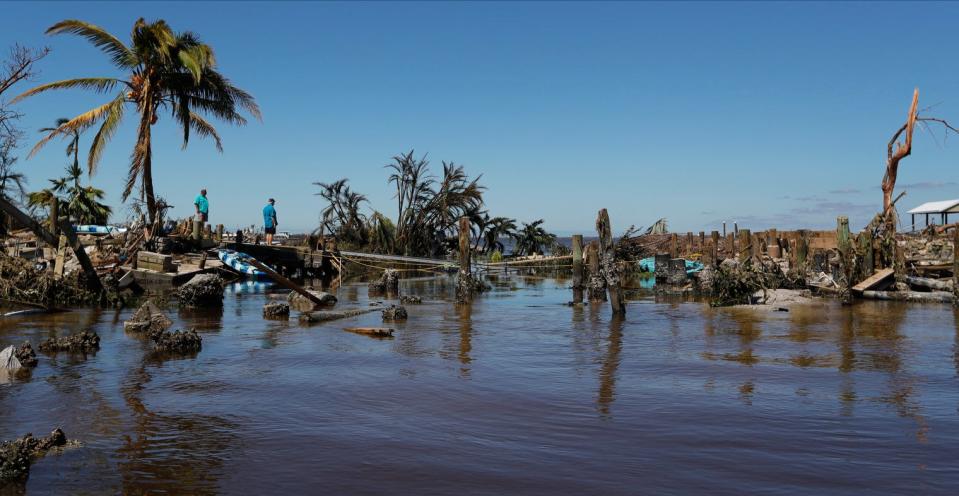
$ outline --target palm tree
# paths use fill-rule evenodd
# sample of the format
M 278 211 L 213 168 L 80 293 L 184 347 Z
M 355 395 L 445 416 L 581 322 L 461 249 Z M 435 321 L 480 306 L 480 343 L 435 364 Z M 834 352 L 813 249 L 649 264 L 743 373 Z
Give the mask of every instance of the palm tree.
M 13 170 L 18 159 L 12 155 L 16 143 L 12 140 L 4 140 L 0 146 L 0 198 L 11 200 L 17 198 L 21 198 L 26 195 L 25 186 L 26 179 L 24 174 Z
M 484 236 L 484 252 L 489 253 L 496 251 L 502 252 L 506 249 L 500 239 L 504 237 L 513 239 L 517 239 L 516 231 L 517 227 L 515 219 L 511 219 L 506 217 L 495 217 L 488 220 L 488 226 Z
M 138 180 L 147 206 L 150 224 L 154 224 L 157 214 L 157 204 L 153 186 L 152 138 L 151 129 L 158 119 L 160 110 L 168 110 L 183 132 L 183 148 L 187 146 L 191 132 L 213 139 L 218 150 L 222 151 L 222 143 L 216 130 L 203 116 L 212 116 L 232 124 L 241 125 L 247 122 L 238 110 L 245 110 L 259 120 L 260 111 L 251 95 L 233 85 L 217 69 L 212 47 L 204 43 L 192 32 L 175 33 L 163 19 L 150 23 L 141 18 L 134 23 L 129 47 L 102 28 L 80 20 L 64 20 L 48 28 L 46 34 L 70 33 L 84 37 L 107 55 L 115 67 L 129 74 L 127 79 L 108 77 L 90 77 L 71 79 L 44 84 L 34 88 L 17 97 L 14 101 L 51 90 L 79 88 L 105 93 L 120 89 L 109 102 L 81 114 L 60 125 L 36 144 L 31 155 L 55 137 L 78 132 L 98 124 L 100 128 L 92 141 L 88 157 L 88 173 L 94 174 L 107 142 L 112 138 L 124 116 L 126 104 L 130 104 L 138 114 L 137 136 L 122 197 L 123 201 L 127 200 Z
M 516 250 L 519 255 L 532 255 L 538 252 L 542 252 L 543 248 L 551 246 L 555 240 L 556 236 L 544 230 L 540 225 L 544 222 L 542 218 L 531 223 L 523 223 L 523 226 L 518 235 L 516 243 Z
M 105 195 L 104 191 L 90 186 L 82 186 L 80 182 L 83 172 L 78 163 L 72 165 L 67 167 L 67 176 L 57 179 L 50 179 L 52 187 L 35 192 L 31 192 L 28 196 L 28 205 L 33 208 L 49 205 L 51 199 L 56 196 L 60 202 L 60 213 L 65 214 L 73 223 L 101 225 L 106 224 L 112 211 L 109 206 L 101 202 Z
M 346 243 L 355 247 L 365 247 L 368 241 L 368 231 L 366 218 L 360 211 L 361 204 L 368 201 L 364 194 L 353 192 L 347 184 L 348 179 L 344 178 L 332 183 L 313 182 L 321 189 L 316 195 L 320 196 L 328 203 L 321 212 L 321 222 L 320 231 L 326 230 L 334 234 Z

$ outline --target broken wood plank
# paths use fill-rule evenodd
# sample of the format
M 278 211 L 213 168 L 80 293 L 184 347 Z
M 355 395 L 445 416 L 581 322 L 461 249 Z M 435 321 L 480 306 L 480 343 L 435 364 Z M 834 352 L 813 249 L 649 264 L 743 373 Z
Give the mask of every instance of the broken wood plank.
M 281 285 L 302 295 L 317 305 L 324 305 L 325 303 L 316 296 L 278 273 L 271 268 L 252 257 L 248 257 L 245 261 L 259 270 L 263 272 L 269 277 Z
M 372 327 L 348 327 L 344 329 L 345 331 L 379 338 L 384 338 L 393 337 L 394 329 L 390 328 Z
M 316 323 L 347 318 L 383 310 L 381 307 L 371 307 L 369 308 L 359 308 L 340 310 L 323 310 L 311 312 L 304 312 L 300 314 L 298 319 L 302 323 Z
M 853 287 L 852 290 L 858 293 L 860 293 L 873 288 L 894 275 L 894 269 L 890 268 L 882 269 L 876 272 L 872 275 Z
M 54 267 L 54 279 L 61 279 L 64 273 L 67 239 L 65 235 L 61 234 L 60 233 L 58 246 L 56 251 L 56 255 Z

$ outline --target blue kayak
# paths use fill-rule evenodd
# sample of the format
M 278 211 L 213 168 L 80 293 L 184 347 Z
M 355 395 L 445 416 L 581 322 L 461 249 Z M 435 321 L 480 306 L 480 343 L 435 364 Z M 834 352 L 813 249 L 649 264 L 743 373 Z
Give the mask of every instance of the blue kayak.
M 105 225 L 76 225 L 74 228 L 74 232 L 80 234 L 117 234 L 126 232 L 129 229 L 121 227 Z
M 218 252 L 218 257 L 225 265 L 242 274 L 254 277 L 266 277 L 265 273 L 257 269 L 246 260 L 253 258 L 244 253 L 229 249 L 220 249 Z
M 639 264 L 642 271 L 653 273 L 655 272 L 655 257 L 648 257 L 639 261 Z M 704 267 L 701 262 L 690 260 L 685 260 L 687 274 L 690 274 L 701 271 Z

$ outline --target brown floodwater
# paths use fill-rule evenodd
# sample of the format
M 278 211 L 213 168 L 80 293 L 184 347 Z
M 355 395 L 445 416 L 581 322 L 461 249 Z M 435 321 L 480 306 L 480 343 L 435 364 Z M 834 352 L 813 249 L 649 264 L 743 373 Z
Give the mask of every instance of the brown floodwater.
M 28 432 L 44 435 L 57 426 L 83 445 L 35 462 L 26 486 L 1 489 L 4 494 L 226 493 L 435 494 L 860 494 L 865 493 L 956 494 L 959 480 L 959 317 L 950 306 L 863 301 L 847 308 L 832 302 L 783 314 L 710 308 L 702 303 L 640 295 L 629 303 L 626 319 L 611 319 L 608 306 L 568 307 L 568 280 L 517 277 L 501 278 L 470 306 L 454 306 L 448 298 L 453 286 L 445 277 L 401 281 L 401 293 L 423 295 L 424 304 L 408 306 L 409 321 L 394 324 L 395 339 L 376 339 L 342 331 L 346 326 L 381 325 L 379 313 L 310 326 L 261 319 L 261 306 L 277 289 L 258 282 L 229 286 L 222 310 L 170 310 L 178 328 L 197 328 L 204 344 L 197 356 L 174 359 L 154 357 L 149 341 L 125 333 L 121 324 L 132 311 L 85 310 L 0 319 L 0 345 L 12 344 L 90 329 L 100 334 L 102 350 L 92 355 L 43 355 L 32 373 L 0 384 L 0 439 L 10 439 Z M 339 287 L 340 306 L 369 303 L 364 283 Z

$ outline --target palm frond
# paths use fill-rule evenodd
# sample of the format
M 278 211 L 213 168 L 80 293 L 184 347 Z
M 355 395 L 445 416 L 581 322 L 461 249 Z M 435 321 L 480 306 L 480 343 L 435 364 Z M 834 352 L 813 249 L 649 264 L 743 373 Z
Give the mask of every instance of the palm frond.
M 108 143 L 116 131 L 123 118 L 124 114 L 125 95 L 121 92 L 114 100 L 107 104 L 108 108 L 103 123 L 92 141 L 88 155 L 88 174 L 93 176 L 102 156 L 106 143 Z
M 192 112 L 189 113 L 190 121 L 190 126 L 196 133 L 202 137 L 208 137 L 212 138 L 218 151 L 222 153 L 223 149 L 221 139 L 216 130 L 215 127 L 198 115 Z M 187 143 L 185 139 L 183 146 L 186 147 Z
M 47 29 L 46 34 L 50 35 L 66 33 L 82 36 L 99 48 L 110 57 L 115 65 L 126 68 L 134 66 L 138 63 L 135 54 L 118 39 L 101 27 L 79 20 L 72 19 L 59 22 Z
M 52 131 L 35 145 L 28 155 L 28 158 L 33 156 L 45 145 L 51 140 L 56 137 L 67 133 L 80 132 L 95 124 L 110 110 L 111 106 L 115 104 L 114 100 L 77 116 Z
M 91 89 L 99 93 L 103 93 L 111 91 L 120 83 L 126 84 L 126 82 L 115 78 L 77 78 L 49 83 L 41 85 L 27 91 L 13 99 L 10 103 L 16 103 L 28 97 L 44 92 L 53 90 L 79 88 L 82 89 Z

